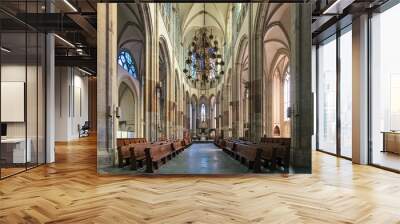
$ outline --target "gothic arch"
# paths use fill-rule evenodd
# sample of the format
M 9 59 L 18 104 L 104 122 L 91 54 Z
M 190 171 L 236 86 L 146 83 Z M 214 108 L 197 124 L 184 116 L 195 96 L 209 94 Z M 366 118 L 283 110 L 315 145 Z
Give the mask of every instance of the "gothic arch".
M 238 123 L 236 126 L 236 130 L 234 136 L 237 137 L 244 137 L 247 132 L 248 128 L 249 120 L 249 90 L 250 84 L 249 63 L 248 59 L 249 51 L 249 42 L 247 36 L 243 36 L 240 41 L 239 46 L 236 62 L 236 83 L 234 83 L 234 87 L 236 93 L 235 100 L 237 103 L 234 108 L 234 112 L 238 119 Z
M 163 138 L 168 138 L 172 131 L 168 128 L 171 120 L 171 114 L 170 112 L 172 108 L 169 107 L 172 105 L 168 105 L 168 100 L 171 96 L 170 92 L 171 80 L 171 59 L 166 39 L 162 35 L 159 38 L 159 57 L 158 88 L 157 87 L 158 108 L 157 112 L 159 113 L 159 117 L 158 128 L 157 126 L 159 132 L 157 136 Z
M 120 114 L 118 125 L 118 129 L 121 136 L 119 137 L 137 137 L 139 133 L 139 118 L 140 112 L 139 108 L 140 104 L 137 93 L 129 80 L 121 80 L 119 84 L 118 93 L 118 103 Z
M 209 109 L 210 118 L 209 127 L 211 129 L 216 129 L 216 123 L 217 113 L 217 109 L 216 98 L 214 94 L 211 94 L 209 102 Z
M 262 3 L 258 9 L 256 19 L 255 28 L 257 33 L 262 37 L 256 44 L 256 48 L 262 49 L 262 63 L 261 63 L 263 75 L 263 119 L 264 135 L 273 136 L 274 127 L 278 125 L 280 129 L 283 123 L 281 118 L 284 110 L 282 103 L 283 87 L 282 76 L 283 70 L 287 69 L 289 62 L 291 46 L 289 32 L 291 24 L 290 19 L 290 5 L 283 3 Z M 283 66 L 282 60 L 285 60 L 285 65 Z
M 190 127 L 190 131 L 192 134 L 192 136 L 196 136 L 197 135 L 198 123 L 198 113 L 199 115 L 198 106 L 199 105 L 197 97 L 194 93 L 191 98 L 190 106 L 191 112 L 190 120 L 191 124 Z

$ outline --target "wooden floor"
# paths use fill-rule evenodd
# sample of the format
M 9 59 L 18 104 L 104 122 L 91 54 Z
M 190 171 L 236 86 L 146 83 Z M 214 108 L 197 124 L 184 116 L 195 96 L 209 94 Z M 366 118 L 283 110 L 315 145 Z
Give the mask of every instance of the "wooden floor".
M 0 181 L 0 223 L 167 223 L 175 224 L 180 223 L 321 223 L 400 223 L 400 175 L 372 167 L 353 165 L 348 161 L 317 152 L 313 153 L 313 175 L 294 175 L 287 177 L 276 175 L 245 177 L 130 177 L 101 177 L 96 174 L 96 144 L 94 139 L 87 139 L 79 142 L 57 145 L 57 163 L 40 167 L 7 179 Z

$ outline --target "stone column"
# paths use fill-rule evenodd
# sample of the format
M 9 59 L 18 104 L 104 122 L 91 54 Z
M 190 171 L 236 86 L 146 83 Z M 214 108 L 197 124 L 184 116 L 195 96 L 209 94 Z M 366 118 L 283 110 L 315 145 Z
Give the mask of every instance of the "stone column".
M 103 172 L 103 169 L 117 164 L 115 160 L 116 148 L 116 123 L 117 121 L 115 111 L 116 105 L 118 105 L 117 67 L 116 59 L 118 50 L 117 47 L 117 4 L 108 3 L 110 4 L 103 3 L 105 4 L 98 4 L 98 13 L 104 16 L 98 17 L 97 34 L 98 47 L 97 56 L 98 65 L 97 66 L 97 119 L 97 153 L 98 159 L 97 163 L 98 172 Z
M 46 145 L 46 163 L 51 163 L 55 162 L 55 143 L 54 145 L 55 137 L 55 46 L 54 35 L 51 33 L 46 35 L 46 95 Z M 50 9 L 49 11 L 51 12 L 53 8 L 52 4 L 49 3 L 48 6 Z
M 264 84 L 265 86 L 264 90 L 264 94 L 263 94 L 265 98 L 264 101 L 265 101 L 265 105 L 264 110 L 265 110 L 264 114 L 265 132 L 266 136 L 271 137 L 273 136 L 273 121 L 272 123 L 273 117 L 273 111 L 272 107 L 273 93 L 272 86 L 273 78 L 272 80 L 270 73 L 265 79 Z
M 240 117 L 239 114 L 240 88 L 240 83 L 239 79 L 240 75 L 239 72 L 239 68 L 242 64 L 236 62 L 232 64 L 235 66 L 233 67 L 232 84 L 232 137 L 234 138 L 238 138 L 239 136 L 239 121 Z M 235 49 L 232 50 L 232 55 L 236 54 Z
M 250 34 L 249 43 L 249 61 L 250 87 L 249 91 L 250 115 L 250 122 L 249 120 L 250 128 L 250 140 L 258 142 L 262 136 L 263 132 L 262 128 L 263 124 L 262 108 L 263 104 L 263 39 L 261 31 L 257 30 L 253 32 L 253 7 L 249 6 L 249 36 Z
M 311 173 L 311 142 L 313 127 L 313 97 L 312 93 L 311 54 L 311 3 L 302 3 L 300 4 L 291 4 L 291 51 L 290 66 L 292 75 L 290 80 L 292 88 L 291 92 L 292 106 L 291 104 L 292 126 L 292 136 L 291 162 L 294 172 L 305 173 Z
M 150 29 L 146 34 L 146 65 L 147 71 L 145 79 L 145 114 L 145 123 L 146 133 L 145 137 L 146 137 L 148 141 L 155 141 L 157 137 L 157 112 L 158 108 L 157 106 L 158 102 L 156 91 L 157 80 L 159 67 L 158 66 L 158 56 L 159 52 L 158 35 L 158 16 L 155 16 L 153 24 L 147 24 L 152 26 L 151 30 L 154 32 L 150 34 Z M 149 7 L 153 7 L 153 11 L 157 13 L 158 4 L 150 4 Z
M 353 63 L 352 70 L 353 75 L 352 82 L 352 94 L 353 95 L 352 104 L 352 159 L 354 163 L 361 164 L 368 164 L 368 15 L 363 15 L 353 20 L 352 31 L 352 59 Z

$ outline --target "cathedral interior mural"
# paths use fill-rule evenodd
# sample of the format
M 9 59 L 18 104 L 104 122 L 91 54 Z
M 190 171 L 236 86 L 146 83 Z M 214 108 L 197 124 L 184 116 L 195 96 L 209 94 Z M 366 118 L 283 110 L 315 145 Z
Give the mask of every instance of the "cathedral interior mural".
M 0 0 L 0 223 L 166 223 L 170 224 L 211 223 L 371 223 L 400 224 L 400 83 L 400 28 L 400 0 L 264 0 L 258 1 L 208 0 Z
M 306 32 L 299 32 L 300 21 L 309 19 L 307 15 L 299 13 L 303 4 L 277 3 L 163 3 L 135 4 L 116 4 L 99 4 L 99 8 L 108 13 L 109 17 L 98 17 L 98 24 L 109 30 L 98 39 L 98 46 L 104 46 L 106 51 L 98 53 L 100 59 L 111 62 L 108 66 L 98 65 L 99 74 L 98 84 L 106 87 L 103 95 L 109 100 L 100 106 L 106 112 L 117 111 L 116 115 L 112 115 L 104 122 L 107 135 L 103 146 L 99 146 L 99 173 L 113 173 L 204 174 L 270 173 L 310 172 L 311 134 L 292 127 L 301 121 L 312 123 L 312 119 L 305 114 L 295 117 L 295 102 L 303 102 L 303 107 L 312 101 L 298 97 L 303 94 L 309 97 L 298 83 L 309 80 L 310 58 L 299 58 L 295 56 L 302 50 L 299 40 L 307 40 Z M 301 45 L 311 45 L 309 40 Z M 293 157 L 298 154 L 302 155 L 297 159 Z

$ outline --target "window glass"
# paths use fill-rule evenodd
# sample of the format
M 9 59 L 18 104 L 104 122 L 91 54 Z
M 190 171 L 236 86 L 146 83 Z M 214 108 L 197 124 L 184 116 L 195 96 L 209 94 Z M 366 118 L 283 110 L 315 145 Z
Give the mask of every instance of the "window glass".
M 288 121 L 290 119 L 288 111 L 290 106 L 290 71 L 288 67 L 285 77 L 284 84 L 284 117 L 285 121 Z
M 340 77 L 340 104 L 341 138 L 341 155 L 347 157 L 352 158 L 352 34 L 351 30 L 341 35 L 340 40 L 340 70 L 341 68 Z
M 206 118 L 206 111 L 205 104 L 202 104 L 201 107 L 201 121 L 204 122 L 205 122 Z
M 321 44 L 318 49 L 318 101 L 318 149 L 325 151 L 332 153 L 336 153 L 336 83 L 336 74 L 337 76 L 336 67 L 336 38 L 334 35 L 330 40 L 325 43 Z
M 372 124 L 370 125 L 371 129 L 372 151 L 372 163 L 400 171 L 400 105 L 399 101 L 400 89 L 400 66 L 398 54 L 400 51 L 400 30 L 393 27 L 397 27 L 400 20 L 400 3 L 382 13 L 374 15 L 371 20 L 372 36 L 372 52 L 371 57 L 372 61 L 371 88 L 370 108 L 371 120 Z
M 118 64 L 125 70 L 134 78 L 137 78 L 136 66 L 132 57 L 131 53 L 127 50 L 122 50 L 119 55 L 118 58 Z

